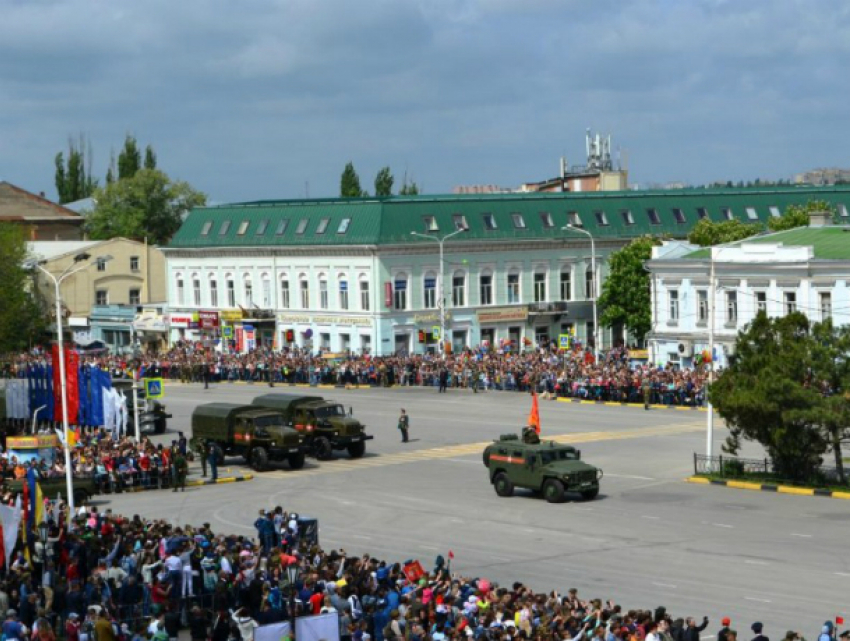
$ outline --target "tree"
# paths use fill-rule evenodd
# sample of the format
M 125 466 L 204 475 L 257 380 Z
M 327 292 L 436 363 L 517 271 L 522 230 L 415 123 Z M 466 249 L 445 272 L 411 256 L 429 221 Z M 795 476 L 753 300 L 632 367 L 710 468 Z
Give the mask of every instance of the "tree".
M 157 163 L 156 155 L 151 145 L 147 145 L 145 151 L 144 168 L 152 170 L 152 169 L 156 169 Z
M 768 229 L 775 232 L 782 231 L 798 227 L 804 227 L 809 226 L 810 214 L 816 212 L 821 212 L 825 211 L 834 216 L 836 212 L 832 204 L 822 200 L 811 200 L 802 205 L 793 204 L 788 206 L 780 217 L 771 218 L 768 222 Z
M 392 189 L 394 181 L 394 178 L 389 167 L 387 166 L 381 169 L 380 169 L 376 176 L 374 186 L 375 184 L 375 196 L 388 196 L 392 195 Z
M 699 221 L 688 235 L 688 241 L 694 244 L 702 246 L 709 246 L 741 240 L 762 232 L 762 227 L 757 224 L 745 224 L 737 220 L 715 222 L 706 218 Z
M 353 163 L 349 161 L 346 165 L 341 176 L 340 189 L 340 196 L 344 198 L 357 198 L 367 196 L 367 192 L 363 191 L 360 184 L 359 176 L 354 168 Z
M 0 353 L 15 352 L 29 347 L 44 332 L 46 315 L 42 313 L 30 286 L 32 280 L 23 265 L 27 255 L 25 236 L 22 227 L 9 223 L 0 223 L 0 302 Z
M 206 204 L 206 195 L 195 190 L 186 182 L 172 180 L 160 170 L 139 169 L 132 178 L 123 178 L 96 192 L 97 205 L 86 221 L 86 229 L 92 239 L 107 239 L 119 236 L 140 240 L 146 237 L 153 244 L 165 244 L 180 227 L 184 214 L 194 207 Z
M 417 195 L 420 193 L 419 188 L 416 182 L 412 180 L 408 180 L 407 172 L 405 171 L 401 187 L 399 191 L 399 195 Z
M 141 155 L 135 137 L 128 134 L 125 139 L 124 148 L 119 152 L 118 161 L 118 181 L 127 178 L 132 178 L 141 167 Z
M 622 249 L 611 254 L 609 258 L 609 274 L 604 283 L 597 303 L 601 311 L 600 324 L 610 327 L 616 324 L 623 324 L 639 340 L 643 340 L 651 328 L 651 305 L 649 273 L 644 269 L 644 262 L 651 258 L 652 247 L 661 244 L 658 239 L 646 236 L 634 240 Z
M 67 164 L 64 152 L 60 152 L 54 157 L 55 171 L 55 185 L 59 202 L 62 204 L 79 200 L 90 197 L 97 187 L 97 182 L 91 175 L 92 150 L 91 145 L 81 134 L 77 141 L 69 138 Z
M 848 358 L 850 339 L 847 329 L 835 329 L 830 322 L 812 325 L 802 313 L 796 312 L 780 318 L 770 318 L 762 311 L 737 337 L 734 360 L 709 390 L 711 400 L 731 431 L 723 450 L 736 455 L 743 440 L 756 441 L 764 447 L 780 476 L 791 480 L 808 481 L 816 477 L 824 455 L 831 447 L 834 451 L 840 478 L 844 478 L 841 460 L 841 442 L 850 439 L 847 391 L 850 391 L 850 364 Z

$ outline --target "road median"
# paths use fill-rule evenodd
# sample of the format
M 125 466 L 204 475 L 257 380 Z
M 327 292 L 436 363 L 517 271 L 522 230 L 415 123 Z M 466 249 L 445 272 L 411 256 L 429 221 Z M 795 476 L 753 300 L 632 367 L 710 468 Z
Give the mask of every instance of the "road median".
M 768 483 L 758 483 L 725 479 L 718 479 L 701 476 L 692 476 L 685 479 L 688 483 L 717 486 L 743 490 L 768 492 L 800 496 L 814 496 L 846 500 L 850 500 L 850 491 L 841 491 L 818 488 L 808 488 Z

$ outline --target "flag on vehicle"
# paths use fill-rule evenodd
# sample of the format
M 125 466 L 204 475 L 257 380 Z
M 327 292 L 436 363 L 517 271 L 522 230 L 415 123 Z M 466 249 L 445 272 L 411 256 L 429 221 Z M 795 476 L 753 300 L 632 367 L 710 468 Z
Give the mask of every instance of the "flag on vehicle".
M 532 390 L 532 407 L 528 419 L 528 426 L 533 427 L 536 433 L 540 434 L 541 430 L 538 398 L 536 392 Z

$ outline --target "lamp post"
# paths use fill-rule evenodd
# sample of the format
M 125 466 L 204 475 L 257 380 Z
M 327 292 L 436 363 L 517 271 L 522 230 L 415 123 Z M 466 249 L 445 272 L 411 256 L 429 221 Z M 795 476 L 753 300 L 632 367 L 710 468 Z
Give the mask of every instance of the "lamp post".
M 36 268 L 48 276 L 55 286 L 55 310 L 59 364 L 63 430 L 60 439 L 63 445 L 66 471 L 66 484 L 67 500 L 70 510 L 70 518 L 73 518 L 75 506 L 73 492 L 73 480 L 70 450 L 67 436 L 69 429 L 69 423 L 67 401 L 67 379 L 65 366 L 63 333 L 61 311 L 61 293 L 60 289 L 62 282 L 71 276 L 95 264 L 108 262 L 113 256 L 99 257 L 96 263 L 87 263 L 77 267 L 92 257 L 87 253 L 81 253 L 74 256 L 74 261 L 57 278 L 43 266 L 43 262 L 31 261 L 25 264 L 30 268 Z
M 42 576 L 46 570 L 47 558 L 46 549 L 49 533 L 49 528 L 46 522 L 42 521 L 37 527 L 39 539 L 42 545 L 41 548 L 41 552 L 39 556 L 39 560 L 41 565 Z
M 450 238 L 457 235 L 469 231 L 465 226 L 441 237 L 435 235 L 416 232 L 412 230 L 411 235 L 433 241 L 439 243 L 439 261 L 440 265 L 439 272 L 440 284 L 439 291 L 440 305 L 439 309 L 440 315 L 440 337 L 441 353 L 445 355 L 445 343 L 446 339 L 445 326 L 445 303 L 444 278 L 444 242 Z
M 597 309 L 598 287 L 598 280 L 595 249 L 595 241 L 593 235 L 588 231 L 584 229 L 576 227 L 572 224 L 568 224 L 560 229 L 564 231 L 574 231 L 586 235 L 590 239 L 591 249 L 592 279 L 592 294 L 593 316 L 594 330 L 593 328 L 594 356 L 598 362 L 598 326 Z
M 286 566 L 286 572 L 289 583 L 290 589 L 289 614 L 290 626 L 290 638 L 294 638 L 295 632 L 295 621 L 296 617 L 295 610 L 295 604 L 296 584 L 299 574 L 299 568 L 297 562 L 293 562 Z

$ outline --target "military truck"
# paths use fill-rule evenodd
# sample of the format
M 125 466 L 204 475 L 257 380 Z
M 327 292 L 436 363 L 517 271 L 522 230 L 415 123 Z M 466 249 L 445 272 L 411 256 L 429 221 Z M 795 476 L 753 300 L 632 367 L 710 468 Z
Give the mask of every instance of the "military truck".
M 334 450 L 347 450 L 351 458 L 361 458 L 365 453 L 367 440 L 372 440 L 373 436 L 365 434 L 363 425 L 356 419 L 347 415 L 342 405 L 318 396 L 310 396 L 291 394 L 266 394 L 254 398 L 252 405 L 281 411 L 287 424 L 305 435 L 310 454 L 321 460 L 331 459 Z
M 73 493 L 75 506 L 79 507 L 87 503 L 90 498 L 98 493 L 98 485 L 92 477 L 73 477 Z M 62 500 L 67 501 L 67 489 L 66 478 L 63 474 L 61 477 L 45 478 L 39 479 L 38 483 L 44 497 L 54 499 L 57 495 L 61 496 Z M 25 479 L 7 479 L 4 483 L 13 493 L 22 493 Z
M 585 500 L 595 499 L 599 492 L 599 483 L 603 475 L 602 470 L 581 461 L 581 452 L 572 447 L 549 441 L 541 441 L 534 430 L 525 429 L 521 441 L 516 434 L 505 434 L 484 449 L 483 462 L 489 471 L 490 481 L 498 495 L 504 497 L 512 496 L 515 488 L 525 488 L 541 493 L 550 504 L 564 501 L 566 492 L 576 492 Z
M 305 452 L 304 437 L 295 430 L 287 427 L 281 412 L 249 405 L 226 403 L 211 403 L 197 406 L 192 414 L 193 450 L 197 449 L 199 440 L 218 443 L 225 455 L 240 456 L 256 471 L 267 470 L 269 461 L 287 460 L 291 469 L 301 469 L 305 462 Z

